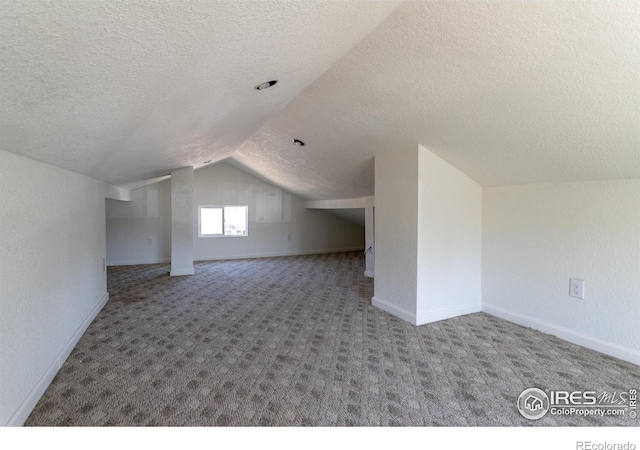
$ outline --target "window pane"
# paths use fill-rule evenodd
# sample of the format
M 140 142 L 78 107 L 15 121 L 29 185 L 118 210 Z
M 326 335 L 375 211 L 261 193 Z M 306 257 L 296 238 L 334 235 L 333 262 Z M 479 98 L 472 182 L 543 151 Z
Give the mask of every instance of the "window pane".
M 223 212 L 222 208 L 200 208 L 200 224 L 201 228 L 200 232 L 202 235 L 206 235 L 215 234 L 219 235 L 223 234 L 223 230 L 222 226 L 223 220 Z
M 247 206 L 238 206 L 236 207 L 224 207 L 224 235 L 247 235 Z

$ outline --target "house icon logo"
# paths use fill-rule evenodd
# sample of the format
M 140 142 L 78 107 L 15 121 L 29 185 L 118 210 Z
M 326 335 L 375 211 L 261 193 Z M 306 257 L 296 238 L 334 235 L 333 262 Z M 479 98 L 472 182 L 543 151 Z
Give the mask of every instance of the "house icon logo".
M 520 414 L 524 417 L 531 420 L 536 420 L 542 418 L 548 412 L 550 403 L 547 394 L 539 388 L 530 388 L 523 391 L 518 398 L 517 405 Z
M 539 398 L 532 395 L 528 395 L 530 396 L 525 399 L 525 406 L 531 411 L 536 411 L 543 408 L 543 402 Z

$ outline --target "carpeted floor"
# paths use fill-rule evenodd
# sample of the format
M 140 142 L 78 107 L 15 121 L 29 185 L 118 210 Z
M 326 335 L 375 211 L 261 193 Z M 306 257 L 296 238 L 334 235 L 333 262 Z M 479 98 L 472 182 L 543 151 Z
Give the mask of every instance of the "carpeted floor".
M 617 391 L 640 387 L 640 371 L 638 367 L 481 313 L 415 327 L 367 304 L 361 253 L 327 255 L 197 263 L 195 276 L 170 278 L 168 264 L 108 268 L 110 300 L 86 332 L 25 424 L 33 426 L 79 425 L 246 426 L 431 426 L 640 425 L 638 419 L 611 417 L 546 416 L 536 422 L 520 417 L 515 402 L 524 388 Z

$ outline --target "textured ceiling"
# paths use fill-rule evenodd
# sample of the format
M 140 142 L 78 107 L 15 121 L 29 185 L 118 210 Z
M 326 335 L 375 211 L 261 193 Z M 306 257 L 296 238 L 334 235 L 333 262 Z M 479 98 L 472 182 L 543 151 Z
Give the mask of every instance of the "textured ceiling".
M 278 114 L 234 156 L 239 162 L 278 181 L 287 189 L 312 198 L 343 198 L 373 195 L 373 155 L 420 143 L 483 185 L 516 184 L 535 182 L 640 177 L 640 2 L 617 2 L 427 1 L 404 3 L 364 40 Z M 293 134 L 308 142 L 303 149 L 289 146 L 285 138 Z
M 153 2 L 0 2 L 0 148 L 121 185 L 164 174 L 175 168 L 232 158 L 228 161 L 307 199 L 347 198 L 373 195 L 373 155 L 422 144 L 483 185 L 640 177 L 640 1 L 447 1 L 391 2 L 217 2 L 213 3 Z M 273 88 L 258 93 L 252 86 L 273 77 L 282 81 Z M 306 147 L 292 146 L 292 137 L 306 141 Z
M 388 2 L 348 1 L 280 2 L 275 1 L 159 2 L 83 1 L 45 2 L 1 1 L 0 12 L 0 148 L 119 185 L 165 174 L 173 169 L 223 159 L 260 129 L 262 125 L 369 33 L 398 3 Z M 276 78 L 281 82 L 267 91 L 254 91 L 254 85 Z

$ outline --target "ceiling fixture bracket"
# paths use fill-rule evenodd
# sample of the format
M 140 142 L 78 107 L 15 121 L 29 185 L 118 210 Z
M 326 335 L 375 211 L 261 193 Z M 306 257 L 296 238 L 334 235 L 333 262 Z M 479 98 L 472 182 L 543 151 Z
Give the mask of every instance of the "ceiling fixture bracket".
M 302 141 L 298 139 L 292 139 L 293 143 L 297 146 L 305 146 L 306 144 Z

